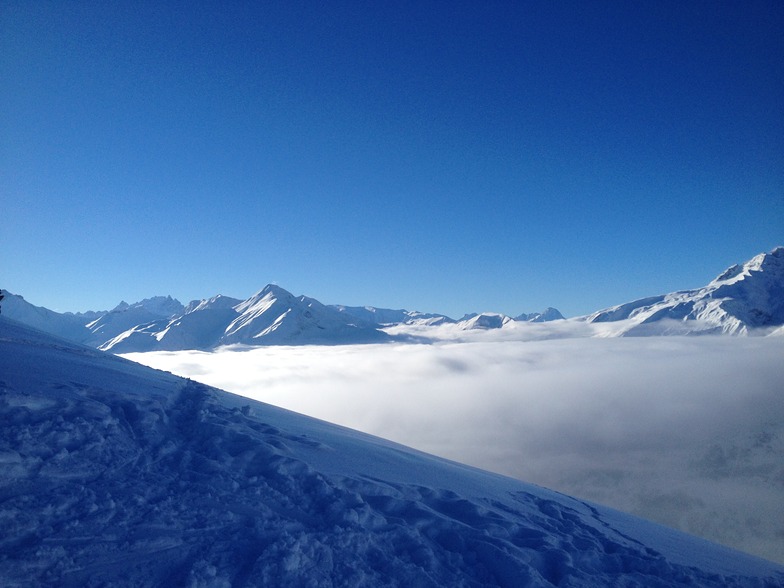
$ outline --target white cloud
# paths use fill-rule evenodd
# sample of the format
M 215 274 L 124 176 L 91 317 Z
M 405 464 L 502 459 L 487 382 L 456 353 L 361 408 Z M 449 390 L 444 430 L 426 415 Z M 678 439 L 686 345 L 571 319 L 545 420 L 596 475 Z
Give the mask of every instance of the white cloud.
M 130 358 L 243 395 L 394 440 L 427 451 L 640 514 L 779 561 L 784 561 L 784 458 L 784 338 L 674 337 L 640 338 L 584 338 L 586 328 L 564 320 L 555 326 L 537 325 L 516 331 L 442 332 L 443 340 L 438 343 L 319 347 L 264 347 L 235 351 L 134 354 Z

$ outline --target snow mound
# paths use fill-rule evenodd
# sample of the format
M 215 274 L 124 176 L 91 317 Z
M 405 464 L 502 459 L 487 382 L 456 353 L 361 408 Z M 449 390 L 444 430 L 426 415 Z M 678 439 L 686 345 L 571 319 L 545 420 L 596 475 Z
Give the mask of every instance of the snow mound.
M 741 266 L 733 265 L 703 288 L 683 291 L 642 299 L 596 312 L 585 318 L 592 323 L 626 321 L 617 334 L 630 335 L 695 334 L 718 333 L 737 335 L 768 331 L 784 323 L 784 247 L 777 247 L 772 252 L 759 254 Z M 664 321 L 662 325 L 656 323 Z
M 437 458 L 386 441 L 249 400 L 51 337 L 0 317 L 0 447 L 3 535 L 0 539 L 0 583 L 4 586 L 54 585 L 323 586 L 778 586 L 784 583 L 783 567 L 614 511 L 507 478 Z

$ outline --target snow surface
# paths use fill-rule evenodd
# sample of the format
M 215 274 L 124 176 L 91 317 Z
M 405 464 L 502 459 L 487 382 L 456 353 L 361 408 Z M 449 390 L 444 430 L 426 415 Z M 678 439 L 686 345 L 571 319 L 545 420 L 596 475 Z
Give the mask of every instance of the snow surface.
M 96 586 L 100 585 L 277 586 L 782 586 L 783 567 L 602 507 L 507 478 L 436 458 L 386 441 L 242 398 L 55 338 L 0 317 L 0 410 L 4 424 L 0 438 L 0 515 L 5 533 L 0 540 L 0 585 Z

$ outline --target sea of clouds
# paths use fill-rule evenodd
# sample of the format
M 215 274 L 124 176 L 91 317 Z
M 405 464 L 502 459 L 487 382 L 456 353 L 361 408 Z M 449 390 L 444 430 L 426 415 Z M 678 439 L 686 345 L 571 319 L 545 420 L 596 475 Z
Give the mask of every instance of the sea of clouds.
M 517 325 L 511 329 L 469 332 L 448 328 L 398 328 L 394 334 L 425 342 L 371 345 L 226 348 L 213 352 L 184 351 L 129 354 L 128 358 L 255 399 L 387 438 L 435 454 L 618 508 L 780 562 L 784 562 L 784 375 L 784 337 L 663 337 L 629 338 L 601 337 L 609 333 L 579 322 L 562 321 L 547 325 Z

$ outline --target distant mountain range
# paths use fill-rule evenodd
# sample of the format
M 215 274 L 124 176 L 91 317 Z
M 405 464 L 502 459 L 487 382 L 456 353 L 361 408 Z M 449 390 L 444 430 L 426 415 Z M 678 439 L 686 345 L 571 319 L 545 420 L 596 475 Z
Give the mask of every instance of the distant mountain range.
M 402 310 L 326 305 L 306 296 L 295 296 L 279 286 L 270 284 L 245 301 L 221 295 L 183 305 L 169 296 L 149 298 L 133 304 L 122 302 L 111 311 L 63 314 L 30 304 L 20 296 L 8 293 L 3 305 L 3 314 L 7 317 L 70 340 L 117 353 L 140 352 L 157 350 L 208 349 L 234 344 L 255 345 L 279 345 L 373 343 L 389 341 L 393 338 L 381 329 L 394 325 L 411 324 L 430 326 L 453 323 L 461 328 L 492 328 L 513 320 L 537 322 L 564 318 L 556 309 L 549 308 L 541 313 L 525 314 L 515 319 L 501 315 L 468 315 L 459 321 L 444 315 Z
M 415 311 L 327 305 L 306 296 L 295 296 L 279 286 L 270 284 L 245 301 L 221 295 L 183 305 L 169 296 L 158 296 L 130 304 L 122 302 L 111 311 L 79 313 L 59 313 L 30 304 L 20 296 L 8 293 L 3 303 L 3 314 L 7 317 L 70 340 L 117 353 L 159 350 L 211 349 L 230 344 L 261 345 L 338 344 L 386 342 L 393 338 L 382 329 L 401 324 L 428 327 L 451 325 L 458 329 L 498 329 L 521 322 L 545 322 L 565 319 L 558 310 L 550 307 L 539 313 L 524 314 L 514 317 L 496 313 L 469 314 L 458 320 L 439 314 L 428 314 Z M 616 336 L 720 333 L 738 335 L 761 329 L 784 331 L 784 247 L 779 247 L 768 253 L 762 253 L 742 265 L 733 265 L 704 287 L 641 299 L 570 320 L 592 323 L 614 323 L 617 328 L 610 333 Z

